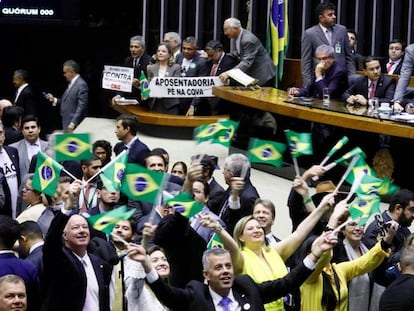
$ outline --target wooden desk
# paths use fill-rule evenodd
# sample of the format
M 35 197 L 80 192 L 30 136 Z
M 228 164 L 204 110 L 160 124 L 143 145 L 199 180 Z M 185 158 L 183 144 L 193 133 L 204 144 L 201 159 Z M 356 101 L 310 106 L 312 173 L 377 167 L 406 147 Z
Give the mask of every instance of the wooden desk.
M 362 115 L 351 114 L 347 109 L 345 103 L 341 102 L 331 101 L 329 108 L 324 108 L 321 100 L 315 100 L 311 102 L 307 102 L 287 103 L 285 102 L 288 98 L 286 91 L 268 87 L 252 91 L 240 90 L 225 86 L 213 87 L 213 95 L 235 103 L 269 112 L 296 118 L 311 121 L 352 129 L 407 138 L 414 139 L 414 126 L 408 125 L 389 120 L 381 119 L 374 117 L 367 116 L 366 112 Z

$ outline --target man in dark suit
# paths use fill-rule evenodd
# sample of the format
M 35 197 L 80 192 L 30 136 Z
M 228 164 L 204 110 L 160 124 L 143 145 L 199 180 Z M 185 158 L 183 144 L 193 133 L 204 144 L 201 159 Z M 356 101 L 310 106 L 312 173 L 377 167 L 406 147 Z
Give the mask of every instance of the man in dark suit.
M 318 63 L 315 68 L 315 82 L 307 87 L 301 89 L 297 88 L 289 88 L 289 95 L 298 96 L 305 96 L 318 98 L 322 99 L 324 89 L 328 87 L 331 98 L 340 98 L 343 93 L 346 89 L 348 85 L 346 68 L 336 62 L 334 48 L 328 45 L 323 44 L 323 45 L 317 47 L 315 54 Z
M 18 240 L 19 242 L 19 249 L 25 257 L 25 261 L 29 262 L 35 266 L 39 275 L 40 275 L 42 270 L 43 254 L 42 250 L 44 242 L 43 233 L 38 223 L 34 221 L 26 221 L 20 224 L 20 236 Z
M 130 43 L 129 48 L 130 52 L 130 56 L 126 57 L 123 64 L 124 67 L 134 68 L 134 74 L 132 84 L 132 89 L 131 93 L 122 92 L 118 93 L 113 99 L 112 102 L 118 98 L 123 97 L 128 98 L 132 98 L 136 99 L 141 102 L 140 76 L 142 71 L 147 77 L 147 67 L 152 61 L 151 56 L 146 53 L 145 49 L 146 47 L 144 37 L 137 35 L 130 38 Z
M 235 225 L 240 218 L 252 214 L 254 201 L 260 196 L 250 180 L 250 163 L 244 154 L 235 153 L 226 157 L 223 172 L 224 178 L 227 185 L 230 185 L 227 189 L 220 197 L 221 199 L 214 202 L 214 204 L 208 204 L 209 208 L 223 220 L 227 227 L 227 231 L 232 234 Z
M 225 53 L 222 45 L 220 41 L 216 40 L 211 40 L 206 44 L 205 51 L 208 57 L 207 66 L 207 71 L 210 76 L 218 76 L 222 73 L 231 69 L 237 64 L 237 59 L 233 55 Z M 231 109 L 231 102 L 226 101 L 217 97 L 210 98 L 204 98 L 200 103 L 198 109 L 197 107 L 196 115 L 218 115 L 228 113 Z
M 24 138 L 10 145 L 18 150 L 19 158 L 20 175 L 23 179 L 29 171 L 31 161 L 33 156 L 37 155 L 38 151 L 45 152 L 48 146 L 48 142 L 40 139 L 40 135 L 41 129 L 40 125 L 39 120 L 36 116 L 32 115 L 27 115 L 21 120 L 22 128 L 22 133 Z
M 97 310 L 106 311 L 110 310 L 109 290 L 112 268 L 109 264 L 94 255 L 87 252 L 87 247 L 90 240 L 90 232 L 86 219 L 79 215 L 72 215 L 72 208 L 76 208 L 81 185 L 81 181 L 74 181 L 69 188 L 69 197 L 61 211 L 57 213 L 50 226 L 43 248 L 43 272 L 41 282 L 43 293 L 42 310 Z M 64 241 L 62 246 L 62 236 Z
M 27 289 L 29 310 L 39 310 L 39 280 L 38 273 L 34 265 L 24 260 L 19 258 L 14 254 L 13 247 L 20 234 L 20 230 L 19 223 L 8 216 L 0 215 L 0 277 L 5 275 L 12 274 L 20 276 L 24 281 Z
M 29 74 L 26 70 L 20 69 L 15 71 L 14 70 L 13 79 L 13 84 L 17 89 L 15 98 L 14 99 L 14 105 L 24 108 L 24 114 L 27 115 L 31 114 L 32 115 L 37 115 L 37 100 L 34 92 L 31 86 L 28 82 L 29 82 Z
M 182 45 L 182 58 L 179 58 L 178 63 L 181 67 L 181 77 L 197 77 L 210 75 L 209 74 L 206 64 L 207 60 L 199 55 L 198 50 L 198 46 L 196 38 L 191 36 L 184 39 Z M 189 116 L 193 116 L 200 102 L 200 98 L 194 97 L 196 98 L 180 98 L 180 113 Z
M 404 55 L 405 43 L 399 39 L 395 39 L 390 41 L 388 48 L 388 55 L 389 57 L 387 62 L 385 65 L 383 72 L 388 74 L 392 74 L 399 75 L 401 71 L 401 68 L 403 63 Z
M 115 145 L 113 149 L 115 154 L 118 155 L 122 151 L 128 149 L 128 162 L 133 163 L 139 164 L 143 166 L 146 166 L 145 160 L 150 151 L 147 145 L 140 141 L 138 137 L 136 136 L 138 128 L 138 120 L 135 116 L 131 115 L 124 114 L 117 117 L 117 123 L 115 133 L 120 142 Z
M 21 179 L 20 178 L 19 155 L 17 149 L 13 147 L 7 146 L 3 146 L 4 140 L 5 139 L 3 126 L 0 122 L 0 182 L 3 189 L 4 195 L 4 205 L 0 209 L 0 215 L 7 215 L 15 219 L 20 212 L 20 210 L 17 206 L 17 199 L 19 192 L 18 190 L 20 186 Z
M 4 128 L 5 135 L 5 139 L 4 144 L 7 145 L 14 143 L 24 138 L 21 129 L 21 120 L 24 113 L 24 108 L 17 106 L 9 106 L 4 108 L 2 118 L 1 118 Z
M 317 63 L 315 56 L 315 51 L 317 47 L 323 44 L 332 46 L 335 51 L 335 59 L 341 66 L 347 68 L 348 77 L 352 76 L 355 72 L 355 67 L 347 31 L 345 27 L 336 23 L 335 7 L 331 2 L 324 1 L 319 4 L 316 9 L 316 13 L 318 17 L 318 24 L 305 30 L 302 37 L 301 52 L 301 57 L 302 75 L 303 87 L 308 87 L 315 82 L 314 69 Z
M 87 113 L 89 91 L 87 83 L 82 78 L 80 75 L 80 67 L 78 63 L 73 60 L 66 60 L 63 65 L 63 74 L 69 84 L 61 98 L 55 98 L 51 93 L 46 94 L 46 98 L 54 105 L 52 106 L 60 105 L 60 112 L 62 119 L 62 128 L 64 131 L 71 132 L 78 126 L 85 117 Z
M 372 97 L 378 98 L 379 103 L 384 102 L 390 102 L 393 97 L 395 89 L 395 80 L 381 73 L 381 66 L 379 61 L 370 56 L 367 56 L 364 61 L 364 71 L 367 75 L 355 78 L 353 83 L 343 94 L 341 98 L 350 104 L 358 103 L 364 106 L 368 105 L 368 99 Z
M 380 299 L 379 306 L 379 311 L 407 310 L 406 311 L 414 309 L 414 299 L 412 294 L 412 290 L 414 287 L 414 246 L 410 245 L 403 249 L 400 259 L 399 266 L 401 269 L 402 275 L 399 277 L 385 289 Z
M 205 282 L 195 281 L 189 282 L 185 288 L 172 287 L 163 282 L 151 265 L 144 248 L 138 245 L 129 247 L 130 257 L 142 263 L 147 274 L 147 280 L 159 300 L 167 307 L 183 311 L 189 310 L 194 311 L 237 310 L 253 310 L 257 311 L 264 310 L 263 304 L 270 302 L 282 297 L 294 288 L 299 287 L 312 272 L 320 255 L 325 251 L 332 248 L 336 241 L 336 237 L 330 242 L 323 238 L 319 238 L 312 246 L 311 254 L 306 257 L 301 264 L 294 269 L 285 277 L 272 281 L 257 284 L 249 276 L 245 275 L 234 277 L 234 271 L 229 251 L 222 248 L 215 248 L 205 251 L 202 259 Z

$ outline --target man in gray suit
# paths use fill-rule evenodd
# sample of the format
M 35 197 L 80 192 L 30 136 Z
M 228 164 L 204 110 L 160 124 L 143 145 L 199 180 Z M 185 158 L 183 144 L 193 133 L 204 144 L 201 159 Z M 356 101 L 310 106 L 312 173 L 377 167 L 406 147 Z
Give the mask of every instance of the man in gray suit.
M 229 39 L 235 39 L 236 43 L 236 49 L 231 53 L 241 61 L 233 68 L 237 68 L 255 79 L 259 80 L 258 84 L 262 86 L 274 86 L 273 79 L 275 76 L 275 69 L 272 60 L 259 39 L 254 34 L 247 30 L 242 28 L 241 25 L 240 20 L 232 17 L 225 20 L 223 25 L 224 33 Z M 224 72 L 219 77 L 224 83 L 229 77 L 228 73 Z
M 79 64 L 73 60 L 67 60 L 63 65 L 63 74 L 69 84 L 62 96 L 62 98 L 55 98 L 51 93 L 46 94 L 46 98 L 54 105 L 52 106 L 60 105 L 60 112 L 62 119 L 62 129 L 67 132 L 71 132 L 79 125 L 86 115 L 88 106 L 88 88 L 87 83 L 83 80 L 79 74 L 80 70 Z
M 40 151 L 44 152 L 48 146 L 48 142 L 40 139 L 39 137 L 41 129 L 38 118 L 32 115 L 26 115 L 22 120 L 22 132 L 24 138 L 15 143 L 10 145 L 18 150 L 19 158 L 20 175 L 22 179 L 28 173 L 32 157 Z
M 321 2 L 316 9 L 316 13 L 318 17 L 319 23 L 310 28 L 306 29 L 302 37 L 301 56 L 301 60 L 303 87 L 310 87 L 315 81 L 314 70 L 317 63 L 316 59 L 314 57 L 316 48 L 323 44 L 329 45 L 333 47 L 335 51 L 335 60 L 341 67 L 347 67 L 348 77 L 352 77 L 355 72 L 355 65 L 353 59 L 352 50 L 350 45 L 346 28 L 342 25 L 336 24 L 335 6 L 329 2 Z

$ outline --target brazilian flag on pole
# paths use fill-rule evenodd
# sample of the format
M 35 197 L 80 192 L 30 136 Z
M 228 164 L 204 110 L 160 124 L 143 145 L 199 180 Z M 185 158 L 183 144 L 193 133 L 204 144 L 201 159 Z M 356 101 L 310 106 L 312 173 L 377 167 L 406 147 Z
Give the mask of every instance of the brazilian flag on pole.
M 224 245 L 222 241 L 218 235 L 217 233 L 214 233 L 211 238 L 207 245 L 207 249 L 220 248 L 224 248 Z
M 231 120 L 222 120 L 218 122 L 225 127 L 227 128 L 221 132 L 220 132 L 219 136 L 213 138 L 211 142 L 213 144 L 220 144 L 226 147 L 230 147 L 231 141 L 234 136 L 239 124 L 238 122 Z
M 44 193 L 50 196 L 54 196 L 55 194 L 61 170 L 64 167 L 53 159 L 42 152 L 39 151 L 37 154 L 37 158 L 35 171 L 32 182 L 32 187 L 36 190 Z
M 379 196 L 375 195 L 364 195 L 358 194 L 356 200 L 350 205 L 349 210 L 351 218 L 354 219 L 359 218 L 358 225 L 364 225 L 371 215 L 382 212 L 380 210 L 380 200 Z
M 122 220 L 127 220 L 132 217 L 136 209 L 127 210 L 126 204 L 115 209 L 102 213 L 88 217 L 87 219 L 92 225 L 95 229 L 103 232 L 107 234 L 110 234 L 117 223 Z
M 269 164 L 273 165 L 280 168 L 283 164 L 283 154 L 286 149 L 286 144 L 266 140 L 256 139 L 256 138 L 250 140 L 248 157 L 250 162 L 262 163 Z
M 119 190 L 125 171 L 126 166 L 128 161 L 128 151 L 124 150 L 113 160 L 104 167 L 101 170 L 100 176 L 105 185 L 105 179 L 112 183 L 112 186 L 115 191 Z
M 145 100 L 149 98 L 150 92 L 149 83 L 145 74 L 142 70 L 139 78 L 141 94 L 142 98 Z
M 313 153 L 311 133 L 298 133 L 294 131 L 290 130 L 285 130 L 285 134 L 289 145 L 289 149 L 293 158 L 296 158 L 302 155 L 312 155 Z
M 55 153 L 55 161 L 78 160 L 88 160 L 92 158 L 92 155 L 90 141 L 90 135 L 86 133 L 72 133 L 68 134 L 59 134 L 55 135 L 54 147 Z
M 203 208 L 203 204 L 199 202 L 194 200 L 192 196 L 189 192 L 181 192 L 181 193 L 174 197 L 166 201 L 167 204 L 173 208 L 177 212 L 181 213 L 184 217 L 189 218 L 190 218 L 200 212 Z
M 144 202 L 151 203 L 155 203 L 157 195 L 163 179 L 164 174 L 159 172 L 148 170 L 142 166 L 137 164 L 128 163 L 126 166 L 125 171 L 124 177 L 122 181 L 120 190 L 127 196 L 131 199 Z

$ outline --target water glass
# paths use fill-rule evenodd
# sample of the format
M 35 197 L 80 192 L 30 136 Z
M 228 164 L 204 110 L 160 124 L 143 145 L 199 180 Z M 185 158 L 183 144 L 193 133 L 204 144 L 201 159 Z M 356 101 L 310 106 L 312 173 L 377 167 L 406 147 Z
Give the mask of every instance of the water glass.
M 325 106 L 329 105 L 330 101 L 330 97 L 329 88 L 323 88 L 323 105 Z

